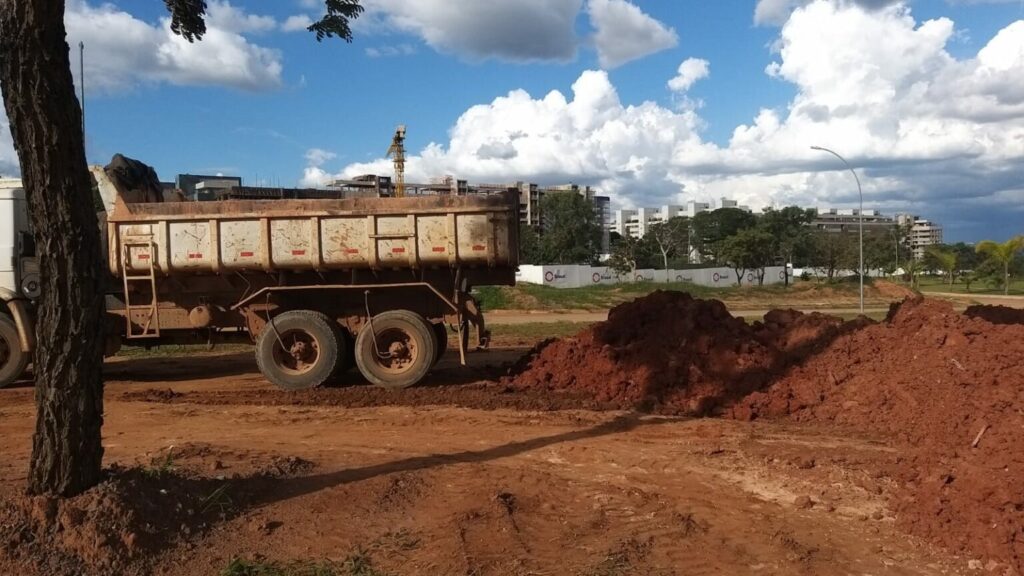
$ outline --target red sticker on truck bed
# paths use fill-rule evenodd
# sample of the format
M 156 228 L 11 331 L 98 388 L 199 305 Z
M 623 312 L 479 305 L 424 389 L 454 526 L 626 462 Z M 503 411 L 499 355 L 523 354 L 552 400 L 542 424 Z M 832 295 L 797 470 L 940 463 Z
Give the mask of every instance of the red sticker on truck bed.
M 437 246 L 433 247 L 432 246 L 432 251 L 436 253 L 442 253 L 446 251 L 445 247 Z
M 395 247 L 391 249 L 392 253 L 405 253 L 406 249 L 403 247 Z
M 344 250 L 345 254 L 359 254 L 361 250 L 354 248 L 348 248 Z
M 202 259 L 204 254 L 200 253 L 188 253 L 188 259 Z
M 254 252 L 250 251 L 243 251 L 239 253 L 239 257 L 245 258 L 249 258 L 254 256 Z
M 303 256 L 307 253 L 306 252 L 305 250 L 292 250 L 291 253 L 292 256 Z
M 484 251 L 486 250 L 486 246 L 482 245 L 473 245 L 472 248 L 473 251 Z
M 148 260 L 150 257 L 150 255 L 148 254 L 138 254 L 137 257 L 140 260 Z

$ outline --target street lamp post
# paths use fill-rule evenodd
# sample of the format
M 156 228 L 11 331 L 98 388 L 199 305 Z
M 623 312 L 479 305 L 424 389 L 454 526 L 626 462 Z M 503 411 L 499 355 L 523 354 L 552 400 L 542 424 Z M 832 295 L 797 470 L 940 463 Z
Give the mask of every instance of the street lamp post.
M 811 146 L 812 150 L 827 152 L 837 157 L 853 175 L 857 184 L 860 201 L 860 208 L 858 213 L 859 235 L 859 296 L 860 312 L 864 314 L 864 263 L 863 240 L 863 195 L 860 180 L 852 166 L 838 153 L 830 149 L 818 146 Z

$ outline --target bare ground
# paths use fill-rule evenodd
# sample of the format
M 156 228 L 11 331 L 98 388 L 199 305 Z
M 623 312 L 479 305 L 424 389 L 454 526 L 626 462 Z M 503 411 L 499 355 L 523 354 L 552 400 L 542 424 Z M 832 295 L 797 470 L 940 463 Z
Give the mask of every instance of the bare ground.
M 104 433 L 108 464 L 152 466 L 156 461 L 210 482 L 233 479 L 226 499 L 233 511 L 199 532 L 183 525 L 174 542 L 154 551 L 140 572 L 173 575 L 218 574 L 233 558 L 340 562 L 354 554 L 369 559 L 381 574 L 570 574 L 593 575 L 658 574 L 958 574 L 970 560 L 948 556 L 898 531 L 885 505 L 894 483 L 885 473 L 899 453 L 883 440 L 807 425 L 655 417 L 632 413 L 565 409 L 578 403 L 513 392 L 492 380 L 524 350 L 507 349 L 474 355 L 471 369 L 458 369 L 451 354 L 423 387 L 392 393 L 349 382 L 340 387 L 296 394 L 277 391 L 262 380 L 248 354 L 126 360 L 109 364 Z M 0 496 L 11 497 L 23 490 L 34 415 L 30 388 L 0 390 Z M 47 574 L 18 542 L 0 542 L 0 574 Z M 301 462 L 274 476 L 252 476 L 282 463 Z

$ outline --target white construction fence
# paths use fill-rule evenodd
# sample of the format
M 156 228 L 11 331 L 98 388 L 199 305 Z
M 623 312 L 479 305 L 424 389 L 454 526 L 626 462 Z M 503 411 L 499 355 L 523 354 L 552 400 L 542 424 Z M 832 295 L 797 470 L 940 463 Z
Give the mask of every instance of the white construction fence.
M 559 288 L 575 288 L 597 285 L 608 285 L 632 282 L 687 282 L 703 286 L 724 287 L 736 285 L 735 271 L 730 268 L 710 268 L 679 270 L 638 269 L 631 274 L 620 274 L 608 267 L 597 267 L 582 265 L 550 266 L 520 265 L 517 275 L 517 282 L 543 285 Z M 784 283 L 784 269 L 781 265 L 765 268 L 764 285 Z M 755 271 L 747 271 L 743 279 L 742 285 L 756 285 L 758 281 Z

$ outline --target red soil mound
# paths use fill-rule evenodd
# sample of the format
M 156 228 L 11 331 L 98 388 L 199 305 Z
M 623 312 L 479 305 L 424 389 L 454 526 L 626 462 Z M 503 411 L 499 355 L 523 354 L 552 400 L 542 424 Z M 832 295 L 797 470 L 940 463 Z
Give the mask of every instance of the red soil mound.
M 1024 309 L 1014 308 L 996 305 L 972 305 L 965 310 L 964 315 L 973 318 L 979 318 L 987 321 L 993 324 L 1024 324 Z
M 792 369 L 767 390 L 751 394 L 732 409 L 735 417 L 784 416 L 803 421 L 826 421 L 889 434 L 907 447 L 897 464 L 896 474 L 904 488 L 894 507 L 904 528 L 958 551 L 1001 561 L 1024 572 L 1024 447 L 1019 443 L 1024 426 L 1024 325 L 996 325 L 984 320 L 956 313 L 948 302 L 917 299 L 893 307 L 886 322 L 848 333 L 833 341 L 825 350 Z
M 876 279 L 872 281 L 871 285 L 880 296 L 900 301 L 907 298 L 916 298 L 918 294 L 905 286 L 886 280 Z
M 834 337 L 840 330 L 841 320 L 818 314 L 806 315 L 792 311 L 776 311 L 769 314 L 764 324 L 749 325 L 742 320 L 731 316 L 721 302 L 694 299 L 686 293 L 658 291 L 646 297 L 617 306 L 609 314 L 609 318 L 571 338 L 549 341 L 540 345 L 517 366 L 506 383 L 517 389 L 583 392 L 600 402 L 621 408 L 642 408 L 672 413 L 707 414 L 715 411 L 729 402 L 767 385 L 775 375 L 791 361 L 816 349 L 823 339 Z

